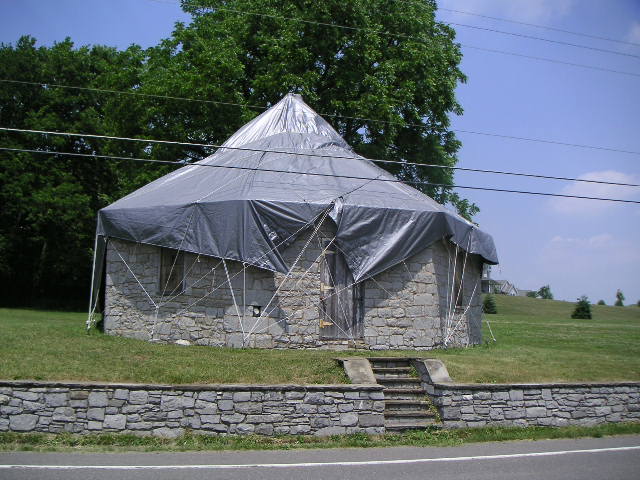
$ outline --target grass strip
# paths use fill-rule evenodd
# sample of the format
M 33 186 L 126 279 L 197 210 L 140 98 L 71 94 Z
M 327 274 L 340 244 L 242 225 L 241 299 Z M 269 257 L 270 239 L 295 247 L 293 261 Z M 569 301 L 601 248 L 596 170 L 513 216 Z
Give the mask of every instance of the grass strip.
M 292 435 L 269 437 L 254 435 L 235 435 L 217 436 L 188 433 L 174 439 L 126 434 L 96 434 L 84 435 L 64 433 L 60 434 L 30 433 L 0 433 L 0 451 L 79 452 L 163 452 L 242 450 L 279 450 L 321 448 L 359 448 L 404 446 L 433 447 L 456 446 L 471 443 L 523 440 L 534 440 L 608 436 L 631 434 L 640 434 L 640 423 L 630 423 L 607 424 L 587 427 L 583 426 L 553 427 L 490 427 L 448 430 L 440 429 L 429 429 L 399 434 L 375 435 L 358 434 L 323 437 Z
M 498 314 L 485 316 L 492 323 L 497 342 L 489 341 L 473 348 L 423 351 L 357 351 L 238 349 L 198 346 L 160 345 L 141 340 L 104 335 L 96 332 L 86 336 L 84 328 L 85 314 L 77 313 L 0 308 L 0 379 L 64 380 L 184 384 L 231 383 L 302 384 L 349 383 L 344 371 L 334 358 L 349 356 L 416 356 L 442 359 L 454 380 L 467 383 L 501 383 L 619 381 L 640 380 L 640 307 L 594 306 L 592 320 L 575 320 L 570 317 L 575 304 L 568 302 L 496 295 Z M 492 338 L 485 331 L 484 340 Z

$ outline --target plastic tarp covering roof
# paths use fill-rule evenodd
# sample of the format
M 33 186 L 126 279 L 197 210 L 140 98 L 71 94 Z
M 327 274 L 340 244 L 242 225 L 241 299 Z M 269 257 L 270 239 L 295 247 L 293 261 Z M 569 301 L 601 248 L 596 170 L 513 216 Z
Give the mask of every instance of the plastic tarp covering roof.
M 177 170 L 143 187 L 99 211 L 98 218 L 95 280 L 101 275 L 105 237 L 112 237 L 244 262 L 261 268 L 285 273 L 290 269 L 281 256 L 282 249 L 294 241 L 297 235 L 325 213 L 336 224 L 336 241 L 357 282 L 381 272 L 421 251 L 438 239 L 447 238 L 469 253 L 480 255 L 486 263 L 494 264 L 498 261 L 493 239 L 474 225 L 415 189 L 401 183 L 379 180 L 396 180 L 393 176 L 354 152 L 335 130 L 297 95 L 288 94 L 278 103 L 239 130 L 211 156 Z

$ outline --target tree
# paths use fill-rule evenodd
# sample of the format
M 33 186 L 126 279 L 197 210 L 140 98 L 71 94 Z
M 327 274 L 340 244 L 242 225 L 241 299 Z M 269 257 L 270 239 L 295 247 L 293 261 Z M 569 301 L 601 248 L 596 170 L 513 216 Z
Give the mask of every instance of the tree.
M 435 20 L 435 1 L 405 2 L 378 0 L 363 2 L 287 0 L 183 0 L 183 9 L 194 17 L 188 25 L 177 24 L 171 36 L 145 51 L 135 45 L 123 51 L 104 46 L 76 47 L 69 38 L 50 47 L 36 47 L 35 38 L 23 37 L 13 45 L 0 44 L 0 78 L 147 94 L 143 96 L 0 82 L 0 112 L 3 126 L 9 127 L 218 144 L 288 92 L 300 93 L 315 110 L 324 115 L 358 153 L 369 157 L 454 167 L 460 143 L 451 129 L 449 115 L 463 113 L 455 95 L 456 87 L 467 79 L 460 70 L 461 52 L 452 28 Z M 6 286 L 0 294 L 0 302 L 27 304 L 46 297 L 86 301 L 97 210 L 176 167 L 153 164 L 5 151 L 0 153 L 0 280 Z M 198 159 L 212 152 L 213 148 L 0 132 L 3 147 L 186 161 Z M 470 219 L 479 209 L 452 191 L 453 169 L 387 164 L 382 166 L 407 181 L 430 182 L 415 186 L 440 202 L 454 205 L 462 215 Z M 330 27 L 320 23 L 344 24 L 357 29 Z M 176 96 L 204 101 L 185 101 Z
M 243 107 L 193 102 L 154 102 L 150 119 L 158 137 L 198 142 L 219 143 L 260 112 L 260 106 L 272 105 L 288 92 L 299 93 L 318 112 L 326 118 L 355 150 L 366 157 L 453 166 L 460 143 L 450 129 L 450 113 L 461 114 L 462 109 L 455 97 L 455 87 L 467 79 L 459 69 L 461 50 L 454 42 L 455 32 L 448 26 L 435 20 L 435 1 L 405 2 L 382 0 L 347 2 L 336 0 L 184 0 L 182 8 L 194 17 L 189 25 L 178 24 L 171 37 L 148 51 L 149 58 L 141 89 L 144 93 L 188 97 L 243 104 Z M 445 185 L 415 185 L 440 202 L 453 204 L 468 219 L 479 210 L 477 206 L 459 197 L 451 188 L 454 173 L 451 169 L 415 167 L 385 164 L 385 168 L 405 180 Z M 204 148 L 182 148 L 180 158 L 199 158 L 205 153 Z M 311 22 L 347 25 L 358 29 L 337 28 Z M 241 12 L 260 12 L 256 16 Z
M 614 305 L 617 306 L 624 306 L 624 303 L 625 297 L 623 293 L 619 288 L 616 292 L 616 300 Z
M 4 304 L 47 304 L 52 299 L 62 299 L 62 303 L 84 306 L 88 292 L 96 211 L 132 189 L 133 162 L 110 162 L 89 157 L 73 157 L 33 153 L 0 151 L 0 254 L 0 282 L 3 286 L 0 297 Z M 140 135 L 137 107 L 125 98 L 86 91 L 1 82 L 0 87 L 0 109 L 3 126 L 27 129 L 50 130 L 131 136 Z M 137 72 L 141 66 L 142 52 L 134 47 L 122 52 L 106 47 L 76 48 L 69 39 L 49 47 L 36 47 L 34 38 L 23 37 L 14 45 L 0 45 L 0 77 L 28 81 L 127 90 L 137 83 Z M 144 145 L 68 137 L 0 132 L 3 147 L 69 152 L 90 155 L 95 152 L 127 156 L 144 156 Z
M 537 293 L 537 296 L 543 299 L 548 299 L 552 300 L 554 298 L 549 285 L 545 285 L 540 288 Z
M 601 301 L 600 299 L 597 303 L 597 305 L 606 305 L 606 302 L 605 301 L 601 299 Z
M 570 318 L 579 319 L 592 319 L 591 309 L 590 303 L 587 297 L 583 295 L 577 299 L 577 303 L 575 308 Z
M 490 294 L 486 294 L 483 300 L 483 312 L 487 314 L 497 314 L 497 306 L 495 300 L 495 298 Z

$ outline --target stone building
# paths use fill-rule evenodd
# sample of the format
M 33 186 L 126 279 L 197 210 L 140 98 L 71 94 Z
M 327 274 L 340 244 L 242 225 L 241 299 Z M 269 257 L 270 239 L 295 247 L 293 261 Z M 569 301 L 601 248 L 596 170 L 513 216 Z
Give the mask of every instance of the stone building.
M 215 154 L 198 163 L 186 166 L 140 189 L 99 212 L 91 309 L 96 309 L 102 289 L 106 333 L 160 342 L 218 346 L 272 348 L 311 348 L 424 349 L 480 343 L 481 318 L 480 283 L 483 265 L 498 263 L 492 238 L 474 225 L 354 153 L 342 138 L 297 96 L 290 95 L 238 131 Z

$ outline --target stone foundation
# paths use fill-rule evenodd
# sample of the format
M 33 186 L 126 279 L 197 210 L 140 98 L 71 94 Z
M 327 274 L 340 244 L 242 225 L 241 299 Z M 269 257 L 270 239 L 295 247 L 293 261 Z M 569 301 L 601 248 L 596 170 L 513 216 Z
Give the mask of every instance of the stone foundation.
M 164 292 L 159 284 L 161 248 L 110 238 L 107 246 L 104 325 L 106 333 L 166 343 L 180 341 L 198 345 L 260 348 L 403 349 L 423 350 L 442 347 L 446 334 L 447 299 L 451 296 L 451 286 L 447 279 L 451 255 L 455 255 L 455 245 L 440 240 L 413 257 L 363 282 L 362 336 L 351 339 L 322 339 L 320 333 L 320 257 L 324 241 L 333 237 L 331 226 L 327 224 L 320 232 L 320 238 L 311 240 L 289 277 L 251 266 L 243 272 L 241 263 L 233 261 L 225 262 L 233 289 L 233 297 L 221 259 L 188 253 L 184 255 L 184 290 L 171 295 Z M 456 307 L 454 322 L 448 327 L 456 332 L 449 338 L 448 346 L 464 346 L 481 342 L 481 309 L 480 286 L 474 287 L 480 280 L 482 265 L 479 256 L 469 254 L 464 275 L 462 300 L 467 309 Z M 287 264 L 293 265 L 311 235 L 307 231 L 282 253 Z M 262 319 L 253 316 L 253 306 L 261 306 Z M 270 300 L 277 290 L 277 294 L 269 306 Z

